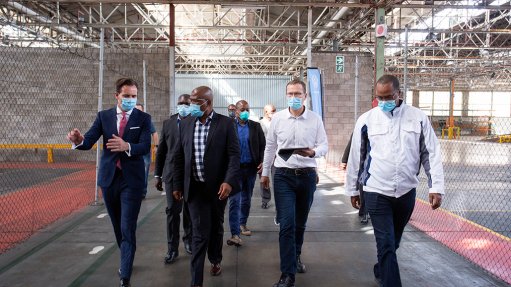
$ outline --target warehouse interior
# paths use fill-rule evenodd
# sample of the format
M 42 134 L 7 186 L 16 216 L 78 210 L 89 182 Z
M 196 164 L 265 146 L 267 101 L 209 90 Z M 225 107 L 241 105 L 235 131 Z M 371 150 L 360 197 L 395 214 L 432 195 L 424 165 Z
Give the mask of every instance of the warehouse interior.
M 307 253 L 319 273 L 305 280 L 305 286 L 373 286 L 372 278 L 360 278 L 354 275 L 372 268 L 375 250 L 370 226 L 360 226 L 352 212 L 348 198 L 343 195 L 344 173 L 339 167 L 342 155 L 358 117 L 371 108 L 376 80 L 383 74 L 392 74 L 399 78 L 405 103 L 420 108 L 428 117 L 441 144 L 447 195 L 440 216 L 427 209 L 426 174 L 420 173 L 421 184 L 417 190 L 417 206 L 405 238 L 413 243 L 402 248 L 404 279 L 408 286 L 509 286 L 511 282 L 511 98 L 511 0 L 320 0 L 316 1 L 294 0 L 175 0 L 45 0 L 0 0 L 0 190 L 0 271 L 0 286 L 37 285 L 38 278 L 28 279 L 22 275 L 22 269 L 38 270 L 31 260 L 58 261 L 58 244 L 63 244 L 69 257 L 48 265 L 54 268 L 41 280 L 48 286 L 111 286 L 116 279 L 101 266 L 115 270 L 116 253 L 108 223 L 94 221 L 105 210 L 94 179 L 99 149 L 77 154 L 71 150 L 64 134 L 75 127 L 86 131 L 98 112 L 115 104 L 113 83 L 120 77 L 131 77 L 140 83 L 139 100 L 151 115 L 156 129 L 160 132 L 164 120 L 176 112 L 176 97 L 198 86 L 211 86 L 215 94 L 214 111 L 227 115 L 227 105 L 245 99 L 250 103 L 252 119 L 262 118 L 265 104 L 273 103 L 279 111 L 286 108 L 285 88 L 288 81 L 296 77 L 309 83 L 309 68 L 319 68 L 322 79 L 322 116 L 329 143 L 329 153 L 317 163 L 321 173 L 318 197 L 314 204 Z M 233 272 L 218 281 L 207 279 L 208 286 L 269 286 L 278 272 L 278 228 L 271 222 L 273 214 L 265 209 L 254 212 L 254 226 L 261 232 L 251 238 L 253 245 L 225 255 Z M 188 260 L 182 259 L 173 271 L 160 265 L 165 207 L 165 197 L 152 188 L 143 210 L 146 234 L 141 236 L 142 253 L 137 286 L 158 286 L 178 281 L 177 286 L 188 284 Z M 106 245 L 105 251 L 89 256 L 80 264 L 57 275 L 59 269 L 78 260 L 72 248 L 85 252 L 97 245 Z M 436 283 L 428 282 L 428 276 L 438 276 L 436 264 L 441 264 L 446 259 L 449 271 Z M 338 255 L 337 249 L 346 252 L 352 260 L 363 254 L 352 270 L 343 269 L 351 260 Z M 264 249 L 266 240 L 273 243 L 261 253 L 272 260 L 269 266 L 254 254 Z M 257 280 L 249 282 L 239 279 L 257 269 Z M 158 261 L 158 269 L 142 274 L 150 268 L 152 259 Z M 427 259 L 413 268 L 414 258 L 423 256 Z M 165 274 L 170 278 L 157 279 L 157 274 Z M 258 195 L 255 191 L 253 201 L 258 203 Z

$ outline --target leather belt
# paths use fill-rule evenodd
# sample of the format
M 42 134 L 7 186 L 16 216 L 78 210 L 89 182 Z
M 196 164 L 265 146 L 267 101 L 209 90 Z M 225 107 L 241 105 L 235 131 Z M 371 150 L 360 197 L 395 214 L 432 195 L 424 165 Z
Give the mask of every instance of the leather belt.
M 293 169 L 293 168 L 278 167 L 277 166 L 276 171 L 281 172 L 286 174 L 301 175 L 309 174 L 313 172 L 316 172 L 316 168 L 312 167 L 298 168 Z

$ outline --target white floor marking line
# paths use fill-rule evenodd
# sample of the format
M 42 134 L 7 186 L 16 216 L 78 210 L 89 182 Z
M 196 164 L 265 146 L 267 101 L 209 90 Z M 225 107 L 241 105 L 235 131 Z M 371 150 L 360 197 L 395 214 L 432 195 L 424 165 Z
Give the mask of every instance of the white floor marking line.
M 104 249 L 104 246 L 97 246 L 93 248 L 89 253 L 90 255 L 94 255 L 100 252 L 100 251 Z

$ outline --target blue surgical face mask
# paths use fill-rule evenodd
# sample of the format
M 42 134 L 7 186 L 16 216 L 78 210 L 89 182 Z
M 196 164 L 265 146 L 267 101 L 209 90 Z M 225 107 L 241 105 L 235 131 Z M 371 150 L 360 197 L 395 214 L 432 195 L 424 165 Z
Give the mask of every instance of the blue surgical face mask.
M 292 97 L 288 99 L 288 105 L 291 109 L 295 110 L 299 110 L 302 106 L 302 98 Z
M 239 118 L 243 121 L 247 121 L 249 118 L 249 112 L 247 111 L 242 111 L 244 112 L 240 112 Z
M 121 109 L 124 111 L 128 112 L 130 111 L 136 106 L 137 100 L 136 98 L 122 98 L 121 105 Z
M 228 111 L 228 113 L 229 117 L 234 118 L 235 118 L 235 111 Z
M 181 105 L 177 105 L 177 110 L 178 114 L 182 117 L 186 117 L 187 116 L 190 114 L 190 108 L 189 106 L 184 104 L 179 104 Z
M 191 103 L 189 108 L 191 116 L 196 117 L 202 117 L 204 115 L 204 111 L 201 110 L 201 106 L 207 103 L 207 101 L 204 102 L 204 103 L 200 105 Z
M 396 106 L 395 100 L 383 101 L 378 100 L 378 106 L 381 110 L 385 112 L 389 112 L 393 110 Z

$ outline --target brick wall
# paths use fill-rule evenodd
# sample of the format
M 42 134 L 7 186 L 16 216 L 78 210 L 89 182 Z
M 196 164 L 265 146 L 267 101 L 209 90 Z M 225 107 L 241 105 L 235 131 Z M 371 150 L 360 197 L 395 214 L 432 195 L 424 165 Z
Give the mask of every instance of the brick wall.
M 78 128 L 83 132 L 87 131 L 96 116 L 98 101 L 99 49 L 68 49 L 0 47 L 0 123 L 0 144 L 41 144 L 68 143 L 65 137 L 70 128 Z M 104 58 L 105 62 L 103 89 L 103 110 L 116 106 L 114 81 L 121 77 L 132 77 L 139 82 L 139 101 L 143 102 L 143 60 L 146 60 L 147 74 L 147 110 L 152 116 L 157 130 L 161 130 L 161 124 L 169 114 L 169 103 L 168 48 L 160 48 L 148 50 L 128 50 L 106 49 Z M 46 151 L 4 149 L 0 154 L 0 161 L 45 161 Z M 81 153 L 60 150 L 55 153 L 55 161 L 95 160 L 95 152 Z
M 345 147 L 349 139 L 355 124 L 355 70 L 356 54 L 328 53 L 312 53 L 312 65 L 321 69 L 323 79 L 324 97 L 324 122 L 329 143 L 329 151 L 326 157 L 329 164 L 339 164 L 341 160 Z M 359 69 L 358 92 L 358 116 L 367 111 L 371 108 L 371 102 L 373 91 L 373 61 L 370 54 L 362 53 L 358 55 Z M 345 66 L 344 73 L 336 73 L 335 68 L 335 59 L 337 55 L 344 55 L 345 59 Z

